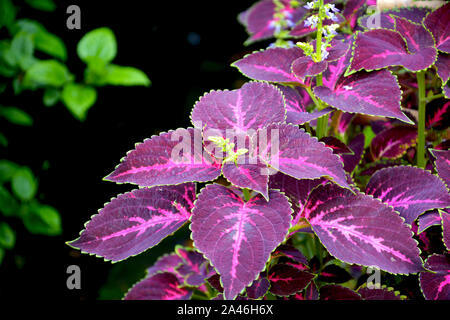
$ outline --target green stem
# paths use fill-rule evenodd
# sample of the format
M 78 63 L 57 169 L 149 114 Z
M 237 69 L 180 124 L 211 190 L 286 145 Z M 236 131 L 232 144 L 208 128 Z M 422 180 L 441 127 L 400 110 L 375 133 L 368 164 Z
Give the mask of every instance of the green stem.
M 438 95 L 434 95 L 426 97 L 426 103 L 428 103 L 436 99 L 443 98 L 444 96 L 444 94 L 436 94 Z
M 319 19 L 317 28 L 316 45 L 316 58 L 321 60 L 322 41 L 323 25 L 322 21 L 324 18 L 324 0 L 319 0 Z M 328 114 L 321 117 L 317 121 L 317 125 L 316 134 L 319 139 L 327 135 L 328 118 Z M 322 74 L 316 75 L 316 86 L 323 86 L 323 81 Z M 321 103 L 319 103 L 320 107 L 318 107 L 318 111 L 322 109 Z
M 420 70 L 417 74 L 417 79 L 419 94 L 419 105 L 418 134 L 417 157 L 417 166 L 421 168 L 425 168 L 425 115 L 427 99 L 426 97 L 425 76 L 425 72 Z

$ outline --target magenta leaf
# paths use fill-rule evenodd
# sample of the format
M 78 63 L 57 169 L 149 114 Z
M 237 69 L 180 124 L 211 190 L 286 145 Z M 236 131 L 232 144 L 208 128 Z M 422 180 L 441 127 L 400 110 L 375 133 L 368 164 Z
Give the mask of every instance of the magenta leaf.
M 350 63 L 352 56 L 352 50 L 347 50 L 346 53 L 337 60 L 328 62 L 328 68 L 323 74 L 323 85 L 331 89 L 335 88 L 338 81 L 344 74 Z M 354 36 L 350 36 L 345 39 L 340 46 L 345 47 L 352 48 L 354 40 Z
M 409 70 L 414 72 L 426 69 L 435 63 L 437 56 L 437 52 L 435 46 L 433 37 L 429 31 L 422 26 L 424 25 L 414 23 L 402 18 L 394 16 L 395 24 L 395 30 L 377 29 L 367 31 L 357 34 L 355 42 L 355 46 L 351 64 L 348 71 L 352 72 L 364 69 L 368 71 L 374 70 L 390 66 L 402 66 Z
M 344 287 L 340 285 L 335 285 L 329 284 L 331 285 L 325 285 L 321 287 L 319 292 L 320 300 L 362 300 L 360 295 L 354 291 L 348 288 Z
M 189 220 L 196 195 L 195 184 L 189 183 L 181 185 L 138 189 L 118 196 L 109 203 L 87 223 L 79 238 L 69 243 L 72 247 L 78 248 L 85 252 L 98 255 L 112 261 L 118 261 L 140 253 L 157 244 L 162 240 L 176 231 Z
M 423 270 L 422 263 L 416 243 L 411 236 L 411 231 L 394 210 L 369 196 L 360 193 L 354 194 L 349 190 L 340 188 L 332 184 L 328 184 L 324 186 L 320 186 L 313 190 L 304 209 L 304 214 L 322 243 L 333 256 L 345 262 L 368 266 L 373 266 L 392 273 L 400 273 L 405 274 L 418 272 Z
M 205 259 L 201 253 L 191 250 L 186 249 L 181 247 L 177 247 L 176 250 L 177 255 L 181 257 L 183 261 L 183 263 L 175 268 L 178 274 L 185 278 L 185 284 L 192 286 L 198 286 L 205 283 L 206 279 L 210 277 L 215 274 L 214 268 L 209 266 L 209 262 Z
M 180 283 L 176 275 L 168 272 L 164 272 L 162 273 L 158 273 L 147 278 L 139 282 L 130 289 L 124 298 L 124 300 L 189 300 L 193 292 L 184 288 L 180 288 Z
M 396 159 L 402 157 L 407 151 L 407 149 L 415 145 L 417 138 L 417 130 L 414 126 L 400 125 L 390 128 L 386 129 L 380 133 L 372 140 L 370 148 L 373 158 L 376 159 L 386 158 L 391 159 Z
M 395 30 L 395 25 L 393 16 L 404 18 L 412 22 L 420 24 L 425 17 L 431 10 L 425 7 L 403 7 L 392 10 L 386 10 L 382 12 L 378 13 L 378 12 L 373 15 L 361 17 L 358 22 L 360 26 L 366 29 L 372 29 L 377 28 L 390 29 Z
M 437 71 L 438 76 L 441 78 L 443 84 L 444 84 L 449 80 L 450 76 L 450 54 L 440 53 L 437 59 L 435 64 Z
M 275 3 L 271 0 L 262 0 L 251 7 L 244 16 L 241 16 L 241 21 L 243 21 L 247 28 L 247 32 L 250 34 L 250 38 L 246 42 L 247 45 L 255 41 L 270 38 L 275 34 L 275 22 L 280 19 L 273 15 L 276 13 L 275 8 Z M 287 21 L 294 24 L 304 16 L 307 10 L 301 6 L 295 9 L 290 6 L 290 2 L 287 0 L 280 0 L 284 7 L 281 11 Z
M 269 175 L 263 174 L 267 168 L 265 165 L 259 163 L 257 164 L 240 163 L 237 165 L 228 162 L 223 164 L 222 170 L 224 177 L 234 185 L 243 188 L 247 188 L 256 191 L 260 193 L 268 200 L 268 185 Z
M 292 295 L 306 288 L 306 287 L 311 281 L 315 276 L 315 275 L 306 271 L 301 270 L 293 266 L 286 264 L 278 264 L 270 269 L 269 273 L 268 278 L 270 282 L 270 292 L 276 295 L 281 296 L 287 296 Z
M 345 5 L 344 12 L 343 10 L 343 15 L 346 19 L 350 25 L 352 29 L 356 26 L 357 20 L 359 13 L 363 8 L 366 4 L 366 0 L 348 0 Z
M 216 273 L 217 274 L 215 274 L 207 279 L 207 281 L 211 286 L 213 288 L 218 291 L 222 293 L 223 292 L 223 288 L 220 281 L 220 275 Z
M 439 208 L 444 208 L 450 206 L 450 196 L 444 184 L 439 178 L 425 170 L 415 167 L 399 166 L 397 167 L 387 168 L 379 170 L 372 176 L 367 185 L 366 189 L 366 193 L 375 197 L 394 208 L 405 219 L 405 223 L 411 225 L 416 218 L 422 213 L 428 210 Z
M 318 300 L 319 298 L 319 292 L 316 285 L 315 285 L 314 281 L 311 281 L 307 288 L 305 289 L 304 296 L 304 300 Z
M 329 113 L 334 109 L 330 108 L 324 108 L 323 110 L 319 111 L 316 110 L 310 113 L 306 109 L 307 103 L 311 102 L 309 96 L 306 92 L 306 90 L 300 87 L 293 87 L 281 85 L 276 85 L 282 92 L 285 100 L 287 113 L 286 119 L 286 123 L 291 124 L 303 124 L 319 118 L 324 115 Z
M 353 155 L 345 154 L 342 155 L 342 159 L 344 164 L 344 170 L 349 173 L 352 173 L 356 167 L 357 167 L 361 160 L 363 155 L 364 149 L 365 135 L 362 133 L 353 138 L 353 140 L 349 143 L 348 147 L 352 150 L 354 154 Z
M 319 141 L 324 142 L 326 146 L 332 149 L 334 154 L 350 154 L 350 155 L 354 154 L 353 151 L 340 140 L 334 137 L 330 136 L 328 137 L 324 137 L 319 140 Z
M 436 157 L 435 166 L 436 166 L 436 170 L 439 176 L 444 182 L 447 186 L 449 189 L 450 187 L 450 150 L 431 150 L 432 154 Z
M 259 278 L 254 281 L 251 286 L 246 289 L 247 295 L 248 298 L 253 299 L 255 300 L 265 296 L 265 295 L 268 291 L 270 286 L 270 282 L 269 281 L 265 275 L 261 274 Z
M 372 288 L 362 287 L 357 291 L 361 296 L 363 300 L 402 300 L 401 296 L 396 292 L 395 292 L 393 288 L 388 288 L 384 287 L 380 288 Z
M 421 233 L 431 226 L 440 225 L 442 224 L 440 214 L 438 210 L 432 210 L 427 212 L 426 212 L 418 217 L 418 229 L 417 233 Z
M 252 79 L 272 82 L 299 83 L 300 81 L 291 71 L 291 64 L 298 58 L 304 56 L 302 49 L 295 47 L 287 49 L 278 47 L 276 48 L 272 48 L 262 51 L 252 53 L 233 63 L 232 66 L 236 67 L 246 76 Z
M 432 254 L 427 260 L 425 266 L 427 269 L 432 271 L 435 273 L 427 272 L 421 272 L 419 276 L 421 289 L 424 295 L 427 300 L 450 300 L 450 255 L 444 255 Z
M 308 262 L 306 258 L 299 250 L 292 246 L 288 245 L 280 245 L 273 254 L 275 256 L 279 256 L 279 255 L 287 257 L 306 266 Z
M 432 102 L 427 105 L 426 114 L 426 128 L 434 128 L 437 130 L 447 129 L 450 118 L 450 101 L 440 99 Z
M 320 272 L 318 276 L 317 280 L 330 283 L 343 283 L 348 281 L 352 279 L 352 276 L 344 269 L 334 264 L 332 264 L 325 266 Z
M 341 135 L 344 135 L 347 130 L 352 122 L 355 116 L 355 114 L 354 114 L 343 112 L 340 117 L 339 119 L 338 130 Z
M 313 179 L 325 176 L 331 178 L 336 183 L 345 188 L 349 188 L 346 179 L 342 163 L 337 155 L 334 155 L 332 151 L 303 130 L 292 125 L 284 124 L 273 124 L 262 130 L 258 130 L 258 137 L 263 137 L 263 140 L 267 141 L 267 145 L 262 147 L 260 144 L 259 155 L 261 160 L 271 167 L 295 178 L 300 179 Z M 278 136 L 278 140 L 271 138 Z
M 443 232 L 443 240 L 446 247 L 449 252 L 450 250 L 450 213 L 443 211 L 441 213 L 442 224 Z
M 336 108 L 346 112 L 355 113 L 359 113 L 376 116 L 382 116 L 395 118 L 408 123 L 413 123 L 400 109 L 401 92 L 395 76 L 386 70 L 381 70 L 368 73 L 364 72 L 359 72 L 346 77 L 341 77 L 337 82 L 334 88 L 330 88 L 322 86 L 314 88 L 314 93 L 323 101 Z
M 436 48 L 443 52 L 450 53 L 450 26 L 448 22 L 450 19 L 450 4 L 448 3 L 430 13 L 424 20 L 424 25 L 430 30 L 433 35 L 436 42 Z
M 214 180 L 220 175 L 220 164 L 217 163 L 203 150 L 201 134 L 201 130 L 190 128 L 188 129 L 179 129 L 165 133 L 153 137 L 136 146 L 134 150 L 128 153 L 119 166 L 108 176 L 104 179 L 111 181 L 122 183 L 133 183 L 142 186 L 152 186 L 177 184 L 194 181 L 203 182 Z
M 166 272 L 168 272 L 177 275 L 177 271 L 175 271 L 175 268 L 182 264 L 183 260 L 175 253 L 170 253 L 172 254 L 165 255 L 159 258 L 153 266 L 147 269 L 147 277 L 151 276 L 157 273 Z M 179 280 L 183 282 L 183 279 L 180 275 Z
M 286 110 L 283 96 L 278 88 L 270 84 L 258 82 L 250 82 L 245 84 L 239 89 L 228 91 L 212 91 L 201 97 L 194 107 L 191 116 L 192 122 L 196 128 L 203 129 L 204 132 L 208 130 L 214 131 L 219 130 L 223 137 L 227 136 L 227 130 L 230 130 L 229 134 L 244 134 L 251 129 L 255 130 L 259 128 L 263 128 L 272 123 L 284 122 L 286 117 Z
M 326 61 L 321 61 L 317 62 L 313 61 L 311 57 L 306 56 L 296 59 L 292 64 L 292 73 L 297 77 L 304 83 L 305 77 L 309 77 L 317 75 L 325 71 L 328 65 Z
M 196 248 L 210 260 L 221 277 L 226 299 L 233 299 L 247 286 L 252 283 L 263 269 L 272 252 L 286 236 L 290 225 L 291 217 L 291 210 L 290 205 L 286 197 L 277 191 L 269 190 L 269 202 L 258 194 L 246 202 L 231 190 L 223 186 L 214 184 L 208 186 L 201 191 L 192 214 L 191 222 L 192 238 Z

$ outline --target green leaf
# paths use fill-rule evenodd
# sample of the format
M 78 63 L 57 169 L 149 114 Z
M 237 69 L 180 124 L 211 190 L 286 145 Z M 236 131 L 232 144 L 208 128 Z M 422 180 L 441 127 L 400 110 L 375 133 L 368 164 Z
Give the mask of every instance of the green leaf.
M 25 75 L 24 81 L 24 85 L 29 86 L 33 84 L 48 86 L 59 87 L 63 86 L 65 83 L 70 81 L 73 77 L 68 70 L 67 67 L 56 60 L 42 60 L 44 61 L 39 61 L 32 65 L 27 71 Z
M 12 178 L 11 183 L 11 187 L 14 194 L 20 199 L 24 201 L 28 201 L 32 199 L 35 195 L 37 191 L 37 181 L 35 177 L 30 168 L 26 167 L 22 167 L 16 171 Z
M 80 120 L 84 120 L 89 109 L 95 102 L 97 98 L 97 91 L 92 87 L 74 83 L 70 83 L 65 85 L 61 96 L 64 103 L 69 110 L 74 116 Z
M 3 117 L 10 122 L 14 124 L 26 126 L 30 126 L 33 124 L 33 120 L 30 115 L 18 108 L 14 107 L 1 107 L 0 105 L 0 117 Z
M 6 182 L 10 181 L 20 166 L 15 163 L 5 159 L 1 159 L 0 162 L 0 183 Z
M 26 3 L 30 5 L 32 7 L 39 10 L 46 11 L 50 12 L 55 10 L 56 8 L 56 7 L 55 3 L 51 0 L 26 0 Z
M 7 147 L 8 145 L 8 141 L 6 137 L 0 132 L 0 146 Z
M 14 26 L 14 32 L 18 32 L 23 31 L 33 35 L 33 39 L 34 43 L 36 49 L 64 61 L 67 59 L 67 51 L 64 42 L 60 38 L 53 34 L 49 32 L 39 23 L 35 21 L 26 19 L 18 20 Z
M 366 126 L 363 131 L 365 138 L 364 148 L 368 148 L 366 147 L 370 146 L 371 142 L 376 135 L 373 131 L 371 127 L 372 126 Z
M 23 222 L 25 226 L 30 233 L 46 235 L 53 236 L 62 234 L 61 222 L 61 218 L 59 212 L 54 208 L 50 206 L 46 205 L 42 205 L 37 203 L 33 203 L 25 212 L 23 216 Z
M 151 83 L 149 79 L 144 72 L 138 69 L 131 67 L 120 66 L 112 64 L 107 66 L 107 72 L 105 77 L 103 80 L 105 84 L 115 85 L 132 86 L 138 85 L 149 86 Z
M 97 64 L 101 62 L 106 64 L 112 61 L 115 57 L 117 53 L 117 45 L 116 41 L 115 36 L 111 29 L 105 27 L 93 30 L 87 33 L 79 42 L 77 46 L 77 53 L 81 60 L 88 64 Z
M 0 185 L 0 212 L 1 212 L 6 216 L 12 216 L 17 214 L 19 210 L 19 203 L 7 189 Z
M 11 0 L 0 0 L 0 29 L 4 26 L 9 27 L 11 26 L 15 19 L 16 13 L 17 11 L 13 4 Z
M 12 249 L 14 247 L 15 243 L 15 239 L 16 239 L 14 230 L 6 223 L 4 222 L 0 222 L 0 247 L 8 249 Z
M 60 99 L 61 97 L 61 91 L 57 89 L 51 88 L 46 88 L 43 95 L 43 104 L 48 107 L 54 106 Z
M 22 70 L 26 70 L 32 66 L 36 61 L 33 56 L 34 48 L 32 37 L 30 34 L 23 32 L 18 32 L 14 37 L 11 42 L 10 53 L 14 58 L 16 66 L 19 66 Z

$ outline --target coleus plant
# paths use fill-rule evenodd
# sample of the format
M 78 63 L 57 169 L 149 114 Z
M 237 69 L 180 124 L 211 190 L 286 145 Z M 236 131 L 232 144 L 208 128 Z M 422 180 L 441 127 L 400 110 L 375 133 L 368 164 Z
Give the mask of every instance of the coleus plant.
M 117 262 L 151 248 L 183 226 L 190 224 L 192 247 L 177 247 L 174 252 L 162 257 L 149 269 L 145 278 L 130 289 L 124 299 L 270 299 L 385 299 L 396 300 L 408 298 L 450 299 L 450 219 L 449 208 L 450 156 L 444 119 L 448 109 L 446 102 L 425 117 L 425 104 L 445 100 L 446 67 L 447 41 L 450 37 L 448 4 L 433 11 L 422 8 L 405 8 L 364 16 L 370 1 L 314 1 L 310 2 L 261 0 L 239 16 L 239 21 L 246 26 L 250 36 L 248 43 L 275 37 L 267 49 L 251 53 L 232 64 L 251 80 L 238 89 L 205 93 L 194 106 L 191 115 L 192 127 L 162 133 L 136 145 L 106 179 L 118 183 L 133 183 L 141 188 L 115 197 L 87 223 L 79 238 L 69 243 L 72 247 Z M 407 295 L 400 294 L 391 285 L 401 283 L 401 275 L 417 274 L 418 293 L 403 287 Z M 364 283 L 366 269 L 381 271 L 389 284 L 372 286 Z M 443 94 L 432 91 L 437 82 L 442 81 Z M 371 19 L 379 19 L 378 27 L 369 29 Z M 293 43 L 297 37 L 305 37 L 309 41 Z M 429 147 L 427 168 L 425 162 L 426 142 Z M 428 122 L 429 135 L 425 136 L 425 118 Z M 429 85 L 431 94 L 425 95 L 425 85 Z

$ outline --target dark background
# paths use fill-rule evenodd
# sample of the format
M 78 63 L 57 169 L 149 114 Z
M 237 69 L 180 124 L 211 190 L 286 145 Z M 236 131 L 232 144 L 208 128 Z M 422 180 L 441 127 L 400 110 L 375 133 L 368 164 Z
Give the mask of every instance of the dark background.
M 16 97 L 11 94 L 2 95 L 2 104 L 20 107 L 33 116 L 34 124 L 31 128 L 15 126 L 1 121 L 2 130 L 9 138 L 9 148 L 0 150 L 0 156 L 30 167 L 39 178 L 39 200 L 58 209 L 62 217 L 63 235 L 55 237 L 30 235 L 19 220 L 8 221 L 16 231 L 17 241 L 14 250 L 7 251 L 0 269 L 0 299 L 119 299 L 131 284 L 142 278 L 144 272 L 160 254 L 172 250 L 175 245 L 190 237 L 187 229 L 182 230 L 155 248 L 123 262 L 113 264 L 70 248 L 65 242 L 77 238 L 85 223 L 115 195 L 134 189 L 133 185 L 119 185 L 101 180 L 113 170 L 127 151 L 133 149 L 135 144 L 162 131 L 190 126 L 189 114 L 194 104 L 203 93 L 215 89 L 232 89 L 240 87 L 244 78 L 230 64 L 249 52 L 261 48 L 264 43 L 245 48 L 243 44 L 247 37 L 245 28 L 237 22 L 237 14 L 252 5 L 253 1 L 240 0 L 230 1 L 87 1 L 56 1 L 58 9 L 51 13 L 41 12 L 22 5 L 18 16 L 38 20 L 50 31 L 63 38 L 68 50 L 68 66 L 78 81 L 82 81 L 85 66 L 76 55 L 76 44 L 85 33 L 96 28 L 106 26 L 114 31 L 118 44 L 118 54 L 113 62 L 120 65 L 129 65 L 143 70 L 152 81 L 151 87 L 99 87 L 97 103 L 91 108 L 85 122 L 77 121 L 61 103 L 48 109 L 42 105 L 42 91 L 27 91 Z M 81 7 L 81 30 L 66 29 L 67 8 L 72 3 Z M 68 290 L 66 286 L 68 265 L 78 265 L 81 270 L 81 290 Z M 44 162 L 48 164 L 48 169 L 43 168 Z

